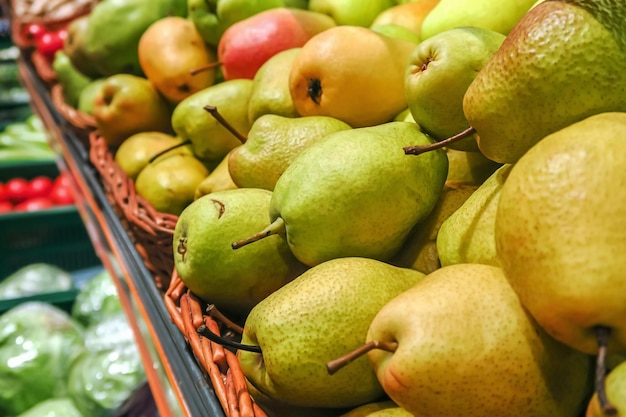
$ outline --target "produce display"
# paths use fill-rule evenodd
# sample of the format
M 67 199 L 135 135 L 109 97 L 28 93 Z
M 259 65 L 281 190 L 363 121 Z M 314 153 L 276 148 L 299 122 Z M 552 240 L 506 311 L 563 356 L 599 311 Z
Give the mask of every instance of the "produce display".
M 5 212 L 30 212 L 49 209 L 55 207 L 71 205 L 75 202 L 68 173 L 60 173 L 55 178 L 44 175 L 40 175 L 30 179 L 19 177 L 12 178 L 0 184 L 0 213 Z
M 28 162 L 33 161 L 48 160 L 53 161 L 55 154 L 49 145 L 48 134 L 41 121 L 37 116 L 31 114 L 22 121 L 13 121 L 6 125 L 0 132 L 0 163 Z
M 195 328 L 201 336 L 234 349 L 242 377 L 239 396 L 250 395 L 257 408 L 237 410 L 244 417 L 324 416 L 509 417 L 597 417 L 626 414 L 626 284 L 624 259 L 626 220 L 621 143 L 626 138 L 626 2 L 595 0 L 373 0 L 267 0 L 258 2 L 175 0 L 101 0 L 91 12 L 68 23 L 68 37 L 51 58 L 67 104 L 93 117 L 95 129 L 140 196 L 158 211 L 177 216 L 171 244 L 174 273 L 194 297 L 224 315 L 223 337 L 207 324 Z

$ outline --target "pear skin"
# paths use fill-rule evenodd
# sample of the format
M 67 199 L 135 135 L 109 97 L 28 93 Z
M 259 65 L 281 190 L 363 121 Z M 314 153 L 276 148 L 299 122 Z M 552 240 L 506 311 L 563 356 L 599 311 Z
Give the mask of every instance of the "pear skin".
M 490 160 L 479 152 L 469 152 L 445 148 L 449 163 L 448 176 L 446 180 L 446 184 L 467 184 L 480 185 L 499 168 L 503 165 Z
M 339 25 L 345 26 L 346 25 L 352 26 L 369 27 L 377 16 L 382 12 L 395 5 L 395 0 L 370 0 L 355 2 L 348 0 L 309 0 L 308 8 L 317 12 L 325 14 L 329 16 Z
M 610 111 L 626 111 L 626 71 L 626 28 L 620 23 L 626 20 L 626 2 L 616 1 L 607 3 L 583 0 L 579 1 L 544 1 L 529 11 L 509 34 L 500 48 L 478 74 L 466 92 L 463 103 L 464 113 L 470 125 L 477 131 L 479 149 L 488 158 L 500 163 L 513 163 L 545 136 L 594 114 Z
M 194 194 L 194 199 L 197 199 L 204 195 L 219 191 L 239 188 L 233 181 L 228 168 L 228 160 L 233 151 L 238 148 L 233 148 L 214 169 L 212 169 L 208 176 L 198 184 Z
M 367 336 L 368 341 L 393 342 L 398 344 L 393 352 L 381 349 L 370 350 L 367 355 L 385 391 L 393 401 L 416 417 L 449 416 L 461 415 L 465 417 L 493 416 L 506 417 L 533 416 L 569 417 L 579 415 L 586 405 L 586 399 L 593 388 L 593 359 L 553 339 L 529 315 L 508 282 L 501 268 L 477 264 L 459 264 L 438 269 L 382 307 L 372 321 Z
M 337 26 L 315 36 L 304 45 L 292 65 L 290 76 L 290 91 L 296 109 L 301 116 L 323 115 L 337 118 L 354 127 L 372 126 L 390 121 L 407 106 L 404 90 L 404 74 L 410 54 L 416 46 L 414 42 L 388 37 L 367 28 L 350 26 Z
M 161 94 L 173 103 L 177 103 L 192 94 L 215 83 L 216 67 L 207 68 L 208 64 L 216 63 L 216 53 L 203 40 L 192 21 L 186 18 L 175 16 L 169 16 L 158 20 L 148 27 L 141 37 L 138 44 L 138 54 L 140 65 L 145 75 L 154 85 Z M 197 72 L 193 71 L 201 68 L 205 69 Z
M 429 12 L 438 4 L 440 0 L 419 0 L 393 6 L 385 10 L 378 14 L 370 26 L 371 27 L 384 24 L 395 24 L 406 28 L 417 35 L 419 40 L 421 40 L 421 29 L 423 21 Z
M 622 417 L 626 416 L 626 362 L 623 362 L 608 373 L 605 380 L 606 398 L 617 410 L 617 414 L 614 414 L 614 417 Z M 605 417 L 607 416 L 601 408 L 597 393 L 595 393 L 589 402 L 586 412 L 585 417 Z
M 375 415 L 379 415 L 378 412 L 384 412 L 388 413 L 392 410 L 398 408 L 397 404 L 392 401 L 387 399 L 388 400 L 383 400 L 369 403 L 359 406 L 340 416 L 341 417 L 370 417 Z M 410 417 L 410 414 L 404 414 L 408 417 Z M 386 414 L 379 414 L 384 416 L 388 414 Z M 398 414 L 399 417 L 403 414 Z

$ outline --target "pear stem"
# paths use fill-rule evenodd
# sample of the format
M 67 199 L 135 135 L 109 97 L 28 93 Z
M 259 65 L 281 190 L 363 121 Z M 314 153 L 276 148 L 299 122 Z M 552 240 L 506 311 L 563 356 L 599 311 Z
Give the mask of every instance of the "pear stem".
M 476 133 L 476 130 L 472 127 L 470 127 L 453 136 L 446 139 L 440 141 L 434 142 L 428 145 L 419 145 L 404 147 L 403 149 L 406 154 L 418 155 L 429 151 L 442 148 L 452 143 L 456 142 L 460 140 L 468 137 Z
M 240 334 L 244 333 L 243 332 L 243 327 L 234 322 L 227 317 L 220 311 L 218 309 L 214 304 L 207 305 L 206 311 L 210 316 L 217 319 L 229 328 Z
M 242 134 L 235 129 L 231 124 L 227 122 L 217 109 L 217 107 L 211 105 L 207 105 L 203 108 L 208 112 L 224 127 L 230 132 L 243 144 L 247 141 L 247 137 Z
M 196 330 L 201 336 L 205 337 L 215 343 L 228 347 L 240 350 L 243 350 L 256 353 L 262 353 L 261 347 L 254 345 L 248 345 L 240 343 L 234 341 L 220 336 L 212 332 L 205 324 L 199 326 Z
M 275 220 L 263 230 L 248 237 L 238 241 L 232 243 L 231 246 L 234 249 L 238 249 L 246 245 L 257 241 L 267 237 L 271 235 L 280 234 L 285 232 L 285 225 L 284 220 L 280 217 Z
M 191 144 L 191 140 L 186 140 L 182 142 L 165 149 L 152 156 L 149 160 L 149 164 L 150 163 L 154 162 L 157 158 L 171 151 L 172 150 Z
M 332 375 L 341 369 L 368 352 L 374 349 L 381 349 L 391 353 L 395 352 L 398 346 L 398 342 L 389 342 L 373 340 L 338 358 L 328 362 L 326 365 L 328 373 Z
M 218 61 L 217 61 L 193 69 L 189 71 L 190 75 L 194 76 L 201 72 L 206 71 L 222 65 L 222 63 Z
M 603 326 L 596 326 L 594 330 L 598 344 L 598 353 L 596 362 L 595 381 L 595 389 L 600 407 L 604 415 L 610 416 L 617 415 L 617 409 L 614 405 L 610 403 L 606 395 L 605 383 L 607 366 L 606 363 L 607 350 L 611 332 L 610 328 Z

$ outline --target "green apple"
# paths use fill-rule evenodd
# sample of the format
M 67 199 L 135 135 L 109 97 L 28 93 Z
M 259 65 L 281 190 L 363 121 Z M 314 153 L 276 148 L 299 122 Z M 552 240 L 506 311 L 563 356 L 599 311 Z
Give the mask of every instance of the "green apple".
M 461 27 L 442 32 L 421 42 L 411 54 L 405 77 L 405 89 L 408 106 L 415 121 L 424 131 L 438 141 L 448 138 L 468 128 L 469 124 L 465 118 L 462 105 L 465 92 L 479 70 L 500 46 L 505 38 L 505 35 L 486 29 L 475 27 Z M 452 148 L 467 151 L 477 151 L 478 147 L 474 137 L 469 137 L 448 145 Z
M 380 13 L 396 4 L 396 0 L 309 0 L 309 10 L 326 14 L 333 18 L 338 25 L 349 25 L 369 27 Z

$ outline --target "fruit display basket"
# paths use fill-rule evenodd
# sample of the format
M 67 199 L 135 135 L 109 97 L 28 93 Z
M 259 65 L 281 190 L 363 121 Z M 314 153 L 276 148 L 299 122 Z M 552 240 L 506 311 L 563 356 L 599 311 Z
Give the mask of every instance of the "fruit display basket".
M 107 143 L 96 129 L 89 134 L 89 159 L 100 175 L 105 194 L 133 241 L 136 249 L 153 275 L 155 283 L 160 290 L 166 291 L 174 264 L 172 242 L 174 228 L 178 217 L 172 214 L 157 212 L 149 202 L 136 193 L 134 183 L 118 165 L 108 147 Z
M 57 83 L 51 87 L 50 93 L 52 103 L 57 111 L 66 119 L 73 129 L 75 134 L 88 146 L 89 136 L 96 128 L 96 123 L 94 117 L 86 113 L 82 112 L 66 103 L 63 93 L 63 88 L 61 84 Z
M 242 328 L 222 315 L 213 305 L 208 304 L 200 299 L 189 290 L 173 268 L 172 274 L 169 285 L 164 297 L 164 302 L 173 322 L 183 335 L 190 347 L 194 356 L 211 381 L 218 399 L 227 417 L 267 417 L 267 415 L 252 398 L 248 390 L 244 376 L 235 353 L 222 345 L 200 335 L 197 329 L 204 325 L 211 332 L 228 340 L 239 341 Z
M 46 59 L 42 54 L 35 50 L 30 52 L 30 59 L 34 66 L 35 70 L 39 76 L 49 87 L 55 84 L 58 80 L 57 75 L 52 66 L 51 62 Z

